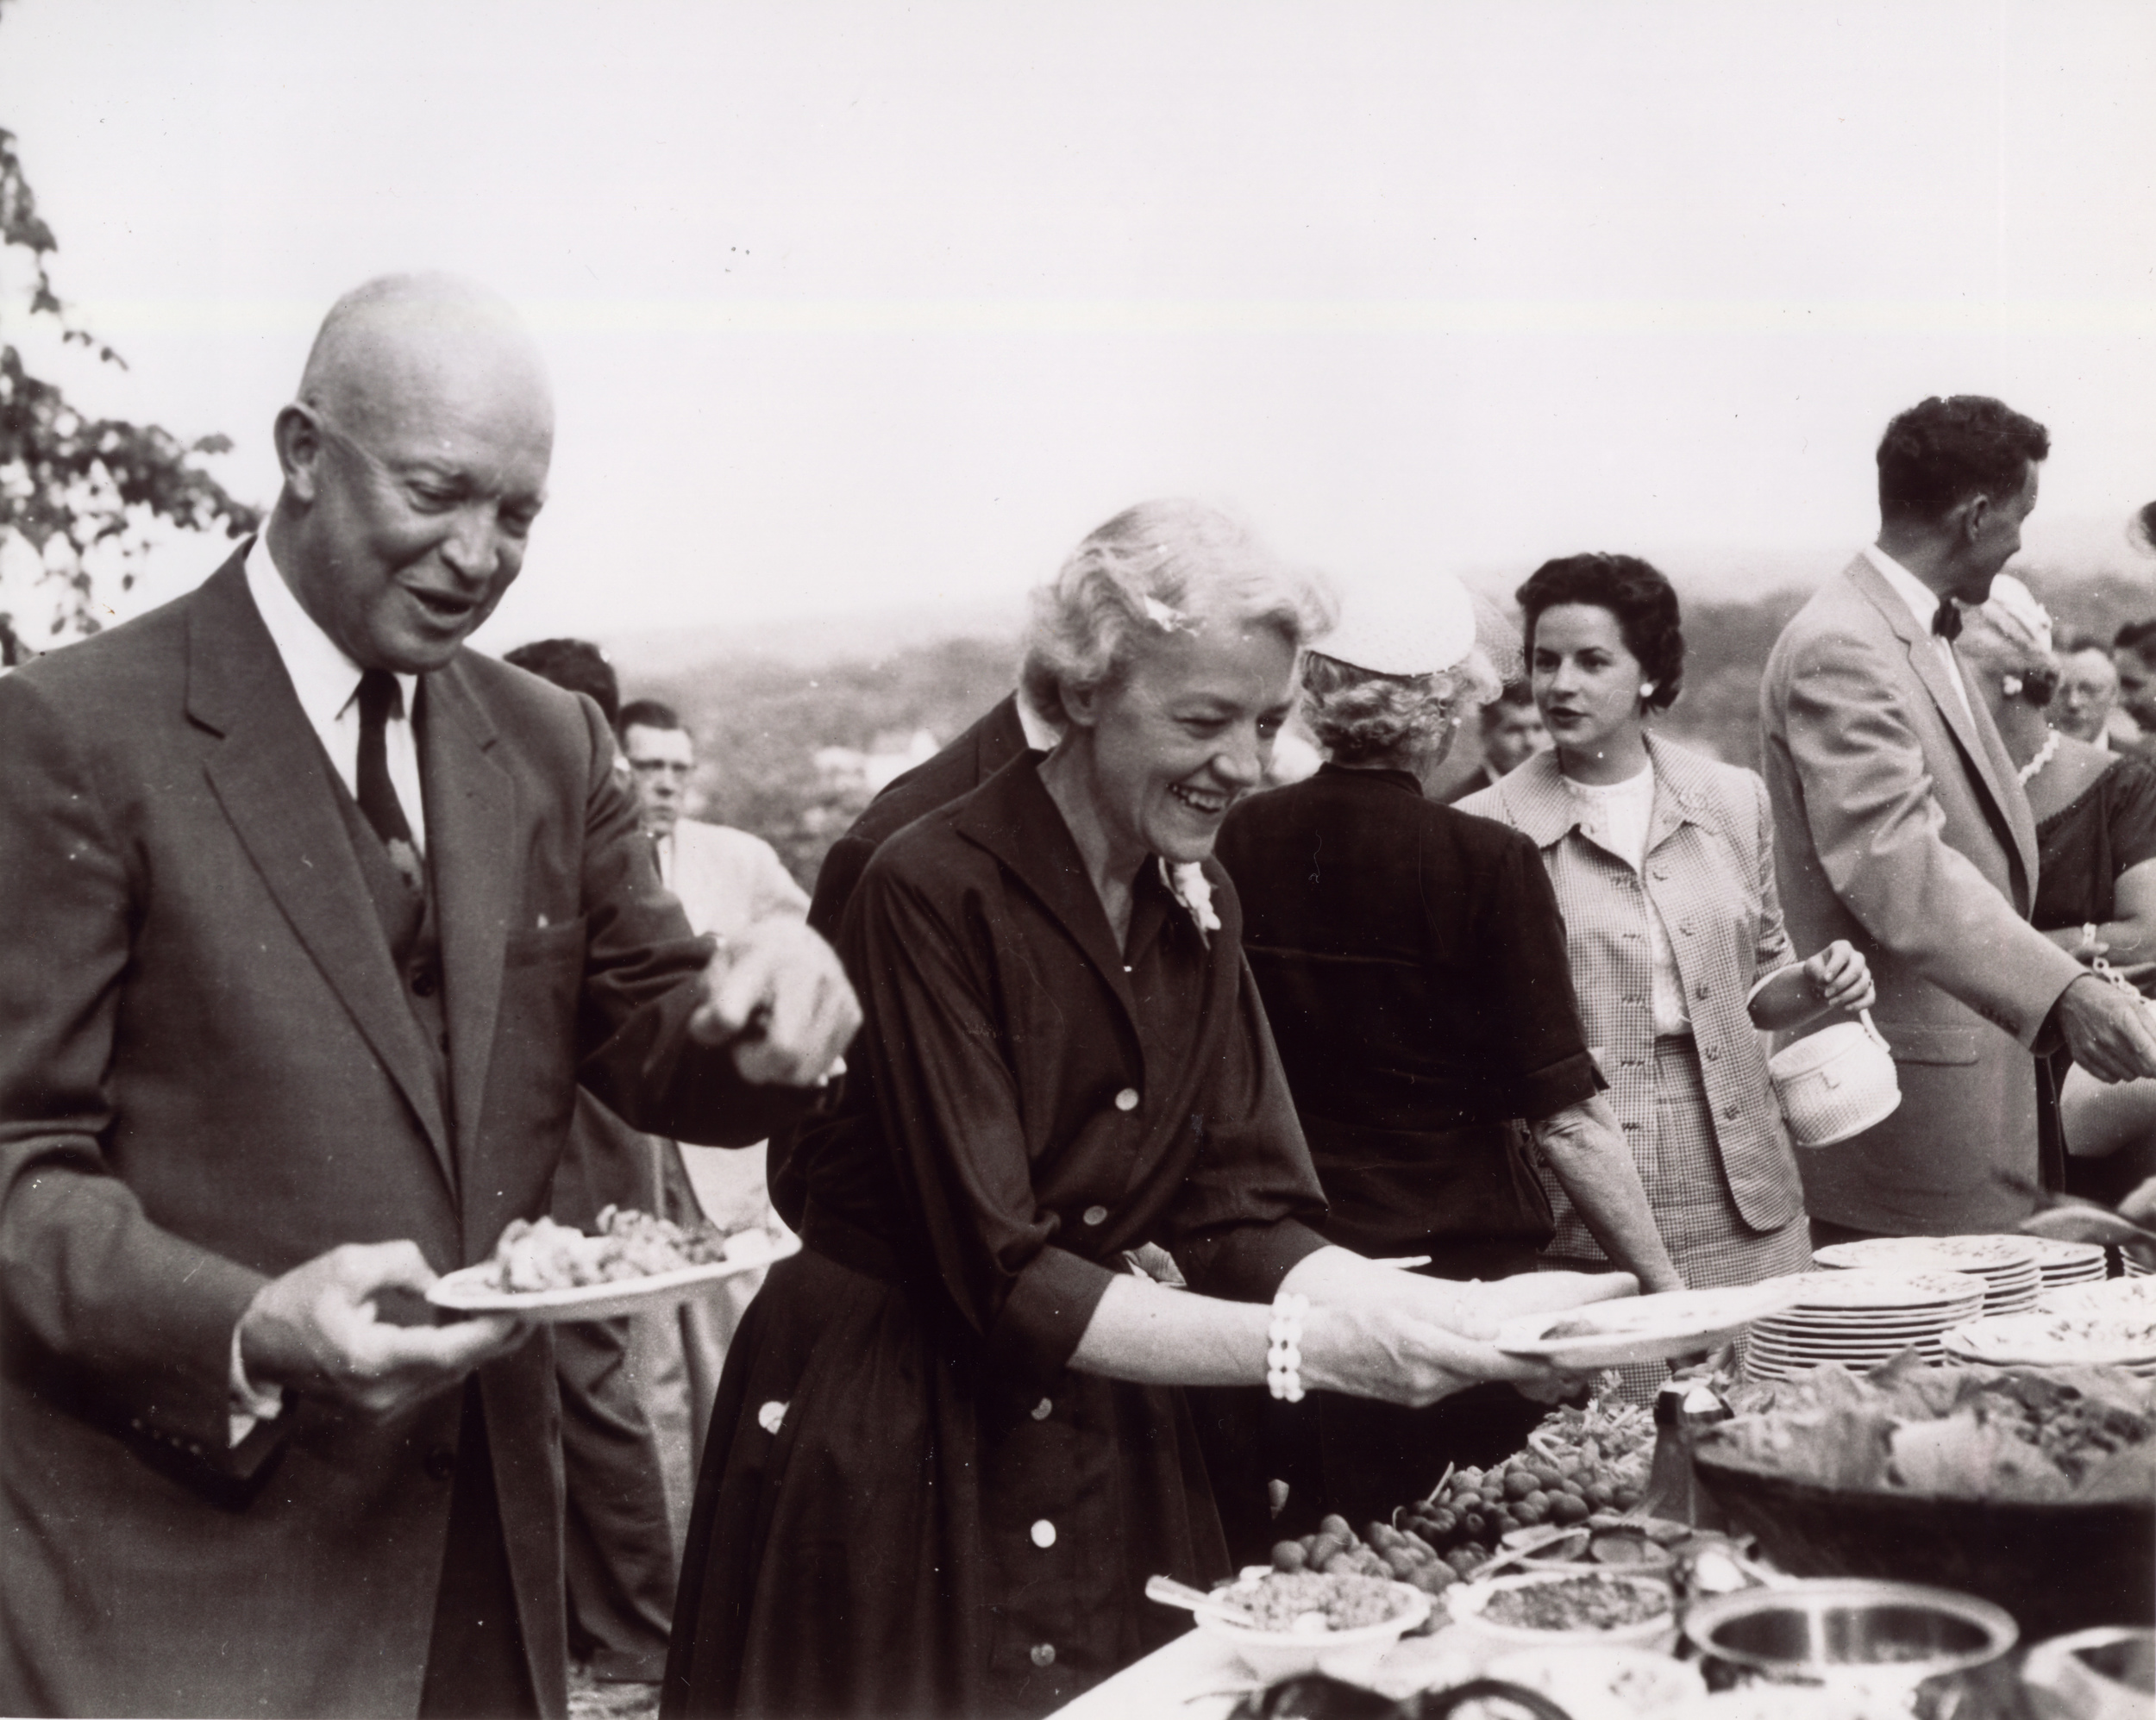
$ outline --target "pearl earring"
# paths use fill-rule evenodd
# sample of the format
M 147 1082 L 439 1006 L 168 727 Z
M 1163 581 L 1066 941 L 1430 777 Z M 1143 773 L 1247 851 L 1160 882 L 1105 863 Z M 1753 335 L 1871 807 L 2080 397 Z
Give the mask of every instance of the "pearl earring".
M 1644 699 L 1651 697 L 1655 691 L 1655 683 L 1650 682 L 1642 682 L 1639 691 L 1639 696 Z

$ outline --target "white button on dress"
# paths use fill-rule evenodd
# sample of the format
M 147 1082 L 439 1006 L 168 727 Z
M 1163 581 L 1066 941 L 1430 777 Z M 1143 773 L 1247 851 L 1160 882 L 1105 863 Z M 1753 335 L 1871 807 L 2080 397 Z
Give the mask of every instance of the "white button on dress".
M 1086 1209 L 1082 1216 L 1083 1222 L 1089 1226 L 1097 1226 L 1104 1223 L 1108 1214 L 1105 1206 L 1095 1204 Z
M 1119 1110 L 1127 1112 L 1135 1109 L 1139 1104 L 1140 1096 L 1136 1089 L 1126 1087 L 1116 1094 L 1114 1104 Z
M 1052 1523 L 1046 1519 L 1040 1519 L 1032 1524 L 1030 1533 L 1031 1541 L 1036 1547 L 1044 1550 L 1053 1547 L 1056 1539 L 1056 1530 Z

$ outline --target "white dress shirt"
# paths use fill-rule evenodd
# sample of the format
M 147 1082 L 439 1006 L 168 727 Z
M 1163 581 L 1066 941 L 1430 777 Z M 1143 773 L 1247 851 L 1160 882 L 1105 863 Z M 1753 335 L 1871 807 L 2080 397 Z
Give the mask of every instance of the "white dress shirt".
M 1931 630 L 1941 597 L 1875 544 L 1867 544 L 1861 552 L 1914 614 L 1941 658 L 1965 712 L 1973 722 L 1973 711 L 1952 643 Z
M 273 561 L 265 532 L 258 535 L 244 565 L 249 591 L 307 717 L 348 792 L 356 797 L 360 720 L 356 697 L 362 671 L 304 610 Z M 399 704 L 384 725 L 386 769 L 419 853 L 425 852 L 424 812 L 416 742 L 411 722 L 418 677 L 398 672 Z

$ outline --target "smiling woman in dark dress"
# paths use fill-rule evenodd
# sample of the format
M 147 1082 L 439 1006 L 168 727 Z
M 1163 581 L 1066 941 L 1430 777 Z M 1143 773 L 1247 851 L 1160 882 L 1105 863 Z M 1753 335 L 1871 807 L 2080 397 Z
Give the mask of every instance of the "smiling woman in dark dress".
M 1297 1384 L 1420 1403 L 1489 1379 L 1553 1385 L 1483 1342 L 1505 1315 L 1628 1291 L 1621 1273 L 1482 1288 L 1410 1280 L 1331 1247 L 1306 1225 L 1323 1205 L 1240 948 L 1240 910 L 1210 850 L 1226 808 L 1258 781 L 1290 701 L 1300 644 L 1325 618 L 1321 597 L 1219 515 L 1185 503 L 1136 508 L 1093 534 L 1038 601 L 1025 676 L 1029 697 L 1062 721 L 1064 738 L 891 838 L 871 862 L 846 913 L 839 941 L 867 1014 L 843 1108 L 850 1125 L 804 1142 L 805 1253 L 775 1268 L 730 1352 L 692 1524 L 664 1700 L 667 1714 L 1033 1714 L 1055 1707 L 1188 1625 L 1141 1595 L 1152 1572 L 1202 1583 L 1228 1570 L 1181 1385 L 1265 1383 L 1269 1325 L 1300 1325 Z M 1193 1291 L 1169 1289 L 1125 1268 L 1124 1254 L 1150 1242 L 1169 1250 Z

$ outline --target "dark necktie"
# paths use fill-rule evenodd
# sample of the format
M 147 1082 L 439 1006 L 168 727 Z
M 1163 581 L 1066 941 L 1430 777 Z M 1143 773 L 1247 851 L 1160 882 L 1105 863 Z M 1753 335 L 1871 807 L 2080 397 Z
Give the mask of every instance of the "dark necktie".
M 1960 606 L 1949 597 L 1941 597 L 1932 622 L 1932 632 L 1951 644 L 1962 630 L 1964 617 Z
M 369 668 L 361 676 L 357 694 L 360 726 L 356 777 L 356 799 L 361 810 L 393 858 L 399 858 L 399 843 L 404 855 L 415 855 L 411 829 L 387 771 L 385 727 L 388 716 L 400 704 L 400 688 L 390 672 Z

